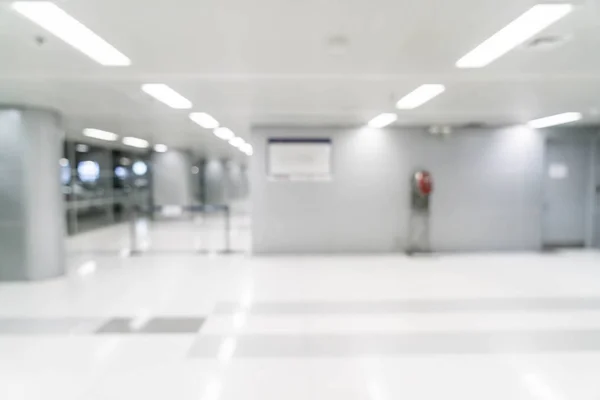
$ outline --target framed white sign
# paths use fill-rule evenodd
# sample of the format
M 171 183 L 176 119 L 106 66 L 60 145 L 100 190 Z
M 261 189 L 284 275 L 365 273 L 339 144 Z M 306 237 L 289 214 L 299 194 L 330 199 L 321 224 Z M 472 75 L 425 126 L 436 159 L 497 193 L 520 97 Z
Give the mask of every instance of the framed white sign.
M 300 181 L 323 181 L 330 180 L 332 176 L 332 144 L 331 139 L 283 139 L 271 138 L 268 143 L 268 156 L 267 165 L 268 175 L 271 180 Z
M 563 179 L 567 178 L 569 173 L 568 166 L 564 164 L 556 163 L 549 165 L 548 173 L 550 178 L 553 179 Z

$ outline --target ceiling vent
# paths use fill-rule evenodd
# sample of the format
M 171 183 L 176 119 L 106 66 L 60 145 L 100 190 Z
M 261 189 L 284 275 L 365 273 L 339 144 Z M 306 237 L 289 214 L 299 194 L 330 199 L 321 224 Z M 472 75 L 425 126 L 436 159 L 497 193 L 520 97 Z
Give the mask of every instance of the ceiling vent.
M 350 45 L 350 41 L 348 37 L 341 35 L 335 35 L 328 38 L 327 43 L 328 52 L 334 56 L 340 56 L 345 55 L 348 51 Z
M 486 125 L 484 122 L 474 121 L 465 124 L 461 126 L 461 128 L 466 129 L 482 129 L 486 127 Z
M 524 48 L 528 50 L 543 51 L 547 51 L 555 49 L 563 45 L 570 39 L 567 36 L 549 35 L 546 36 L 540 36 L 533 39 L 529 41 L 524 44 Z

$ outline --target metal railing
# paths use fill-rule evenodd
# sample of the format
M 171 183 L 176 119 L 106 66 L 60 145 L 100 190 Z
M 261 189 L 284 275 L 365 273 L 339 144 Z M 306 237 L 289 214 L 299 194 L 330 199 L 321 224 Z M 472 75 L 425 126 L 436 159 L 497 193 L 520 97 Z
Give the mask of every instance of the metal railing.
M 193 230 L 196 226 L 194 219 L 195 216 L 201 216 L 203 220 L 209 215 L 222 214 L 224 222 L 223 231 L 223 247 L 219 249 L 209 249 L 203 248 L 193 249 L 198 253 L 206 253 L 229 254 L 235 253 L 231 245 L 231 211 L 229 206 L 224 204 L 191 205 L 187 206 L 157 205 L 146 207 L 141 207 L 136 204 L 132 204 L 129 210 L 129 232 L 130 248 L 129 254 L 132 256 L 140 255 L 151 250 L 142 245 L 138 228 L 138 222 L 143 215 L 151 221 L 155 221 L 158 213 L 162 219 L 175 219 L 183 217 L 188 214 L 192 222 L 192 231 L 189 235 L 195 235 Z

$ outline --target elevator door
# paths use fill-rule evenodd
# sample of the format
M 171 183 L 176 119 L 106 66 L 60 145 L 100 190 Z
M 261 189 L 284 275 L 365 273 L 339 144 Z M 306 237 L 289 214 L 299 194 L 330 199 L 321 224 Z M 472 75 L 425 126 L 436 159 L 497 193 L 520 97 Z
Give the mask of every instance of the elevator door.
M 591 153 L 589 143 L 548 140 L 546 150 L 546 158 L 544 186 L 545 186 L 543 240 L 544 247 L 550 248 L 559 247 L 584 247 L 586 242 L 586 235 L 587 225 L 586 216 L 589 210 L 589 205 L 591 162 Z

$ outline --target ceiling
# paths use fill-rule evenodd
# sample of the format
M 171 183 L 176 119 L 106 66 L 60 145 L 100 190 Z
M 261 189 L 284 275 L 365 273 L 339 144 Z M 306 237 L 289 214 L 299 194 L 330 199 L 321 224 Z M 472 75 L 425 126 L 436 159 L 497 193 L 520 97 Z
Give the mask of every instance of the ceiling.
M 454 65 L 458 59 L 536 3 L 528 0 L 357 0 L 73 0 L 57 1 L 58 5 L 133 60 L 130 67 L 103 67 L 10 9 L 8 0 L 0 0 L 0 102 L 52 107 L 64 113 L 69 137 L 80 137 L 82 128 L 92 127 L 190 149 L 199 154 L 242 157 L 241 153 L 188 119 L 189 111 L 206 111 L 247 140 L 251 125 L 360 125 L 383 111 L 393 111 L 396 100 L 423 83 L 444 83 L 447 91 L 418 109 L 399 112 L 398 125 L 461 124 L 471 123 L 510 124 L 567 111 L 583 112 L 582 124 L 600 124 L 600 0 L 577 1 L 575 11 L 542 33 L 566 38 L 565 44 L 549 50 L 515 49 L 482 70 L 458 70 Z M 193 110 L 174 110 L 148 96 L 139 89 L 143 83 L 166 83 L 193 102 Z M 42 46 L 34 38 L 41 35 L 46 39 Z

